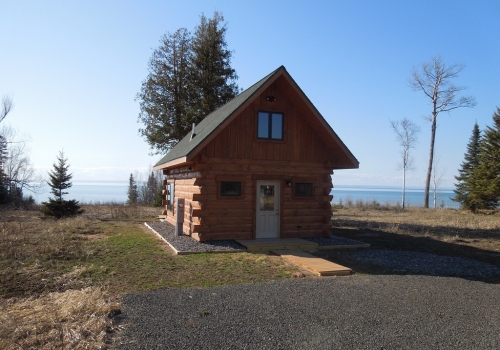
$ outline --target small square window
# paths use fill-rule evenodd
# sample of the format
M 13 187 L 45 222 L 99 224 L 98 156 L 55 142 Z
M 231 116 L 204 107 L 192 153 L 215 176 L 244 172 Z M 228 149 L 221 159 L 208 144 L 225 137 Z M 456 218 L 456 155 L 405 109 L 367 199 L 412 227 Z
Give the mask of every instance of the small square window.
M 314 196 L 313 189 L 313 184 L 311 183 L 301 183 L 297 182 L 296 184 L 295 182 L 295 191 L 294 195 L 297 197 L 312 197 Z
M 283 113 L 267 112 L 258 112 L 258 128 L 257 134 L 258 138 L 263 139 L 283 140 Z
M 220 184 L 220 194 L 221 196 L 230 197 L 237 197 L 241 196 L 241 182 L 231 181 L 221 181 Z

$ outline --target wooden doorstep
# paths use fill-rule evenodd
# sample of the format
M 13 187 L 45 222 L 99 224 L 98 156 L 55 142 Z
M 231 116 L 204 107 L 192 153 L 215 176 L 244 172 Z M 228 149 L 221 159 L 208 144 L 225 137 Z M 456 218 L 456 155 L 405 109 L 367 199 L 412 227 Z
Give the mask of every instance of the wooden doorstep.
M 316 257 L 306 252 L 301 251 L 279 250 L 273 250 L 272 253 L 279 255 L 283 258 L 298 265 L 315 272 L 320 276 L 346 276 L 351 275 L 352 271 L 351 269 L 335 263 L 331 262 L 327 260 Z

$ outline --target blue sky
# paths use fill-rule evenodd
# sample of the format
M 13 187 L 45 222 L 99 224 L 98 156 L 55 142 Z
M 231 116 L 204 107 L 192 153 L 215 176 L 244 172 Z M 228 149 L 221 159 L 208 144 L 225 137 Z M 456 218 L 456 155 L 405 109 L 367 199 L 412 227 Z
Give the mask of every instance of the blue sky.
M 413 92 L 407 83 L 413 68 L 439 54 L 447 64 L 462 63 L 467 66 L 455 83 L 469 87 L 466 93 L 474 96 L 479 104 L 473 109 L 463 109 L 439 116 L 436 146 L 443 187 L 452 187 L 475 121 L 482 129 L 491 124 L 491 117 L 500 102 L 500 46 L 498 42 L 499 1 L 208 1 L 41 1 L 3 0 L 2 5 L 0 71 L 0 96 L 8 93 L 14 100 L 15 108 L 4 122 L 30 136 L 31 160 L 44 175 L 62 148 L 69 159 L 75 180 L 126 180 L 131 172 L 144 171 L 162 156 L 148 156 L 149 147 L 138 134 L 138 103 L 134 99 L 148 73 L 146 65 L 162 34 L 184 27 L 193 32 L 202 13 L 210 17 L 215 10 L 222 12 L 228 24 L 227 41 L 234 53 L 232 63 L 239 76 L 238 86 L 247 88 L 280 65 L 284 66 L 360 162 L 360 169 L 335 172 L 334 185 L 400 185 L 402 173 L 397 168 L 399 150 L 389 121 L 409 118 L 422 128 L 418 145 L 414 152 L 416 171 L 409 174 L 408 185 L 423 187 L 429 149 L 430 125 L 423 117 L 430 114 L 430 104 L 421 92 Z

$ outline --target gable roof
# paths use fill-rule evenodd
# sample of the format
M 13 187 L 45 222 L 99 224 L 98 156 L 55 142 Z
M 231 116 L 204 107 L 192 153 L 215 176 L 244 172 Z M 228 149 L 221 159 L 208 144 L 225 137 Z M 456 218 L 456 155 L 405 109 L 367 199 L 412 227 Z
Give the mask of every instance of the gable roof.
M 284 66 L 280 67 L 247 89 L 242 92 L 230 101 L 204 118 L 195 128 L 195 137 L 191 138 L 191 131 L 160 160 L 154 165 L 153 169 L 157 170 L 187 162 L 189 158 L 195 155 L 197 149 L 201 150 L 201 148 L 224 128 L 220 126 L 226 125 L 233 119 L 232 116 L 235 116 L 258 96 L 271 84 L 280 77 L 284 76 L 291 84 L 302 100 L 314 113 L 321 125 L 327 129 L 328 133 L 336 145 L 341 147 L 341 154 L 345 155 L 346 160 L 342 166 L 333 166 L 337 169 L 359 168 L 359 163 L 348 149 L 317 110 L 286 70 Z

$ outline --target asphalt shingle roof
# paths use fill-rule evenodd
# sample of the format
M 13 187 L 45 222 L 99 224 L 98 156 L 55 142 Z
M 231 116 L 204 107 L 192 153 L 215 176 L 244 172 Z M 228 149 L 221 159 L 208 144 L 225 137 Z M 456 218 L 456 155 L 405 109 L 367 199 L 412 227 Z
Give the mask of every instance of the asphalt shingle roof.
M 255 93 L 281 69 L 286 69 L 282 66 L 277 69 L 238 95 L 233 99 L 203 119 L 195 128 L 195 132 L 196 136 L 191 140 L 191 132 L 187 135 L 175 146 L 159 161 L 153 167 L 157 167 L 179 158 L 187 156 L 194 150 L 223 123 L 243 104 L 247 101 L 252 98 Z

